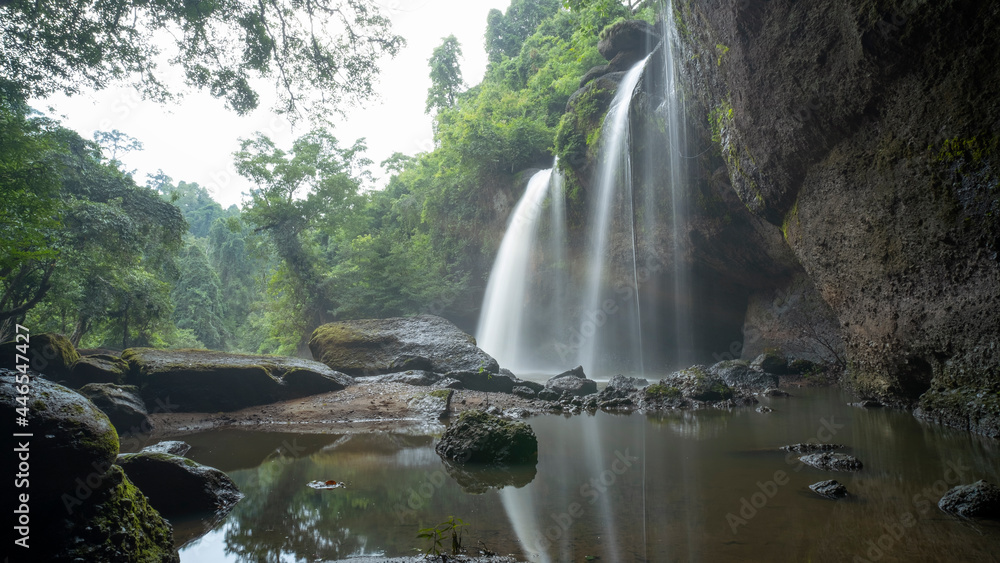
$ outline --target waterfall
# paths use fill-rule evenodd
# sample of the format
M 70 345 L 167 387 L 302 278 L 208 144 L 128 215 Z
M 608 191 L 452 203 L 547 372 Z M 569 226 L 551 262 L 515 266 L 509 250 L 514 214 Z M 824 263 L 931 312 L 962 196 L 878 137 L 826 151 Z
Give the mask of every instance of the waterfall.
M 544 288 L 536 287 L 542 266 L 540 256 L 544 254 L 552 257 L 544 261 L 547 268 L 564 271 L 566 239 L 565 213 L 560 176 L 547 169 L 538 172 L 531 177 L 523 195 L 513 210 L 488 281 L 476 334 L 478 346 L 498 360 L 501 366 L 522 373 L 542 373 L 556 366 L 538 355 L 537 339 L 556 334 L 561 305 L 559 292 L 563 291 L 564 281 L 554 274 Z M 548 244 L 538 241 L 546 197 L 551 193 L 552 202 Z
M 586 256 L 585 287 L 580 304 L 579 328 L 575 336 L 578 343 L 576 360 L 592 376 L 605 371 L 613 364 L 618 370 L 626 366 L 633 371 L 642 373 L 641 331 L 638 322 L 637 281 L 633 276 L 631 287 L 619 285 L 612 296 L 606 290 L 615 274 L 615 266 L 609 259 L 613 251 L 609 244 L 615 220 L 627 222 L 628 233 L 633 233 L 634 219 L 632 204 L 631 152 L 629 118 L 630 102 L 649 56 L 631 67 L 622 79 L 602 126 L 600 157 L 591 203 L 590 220 L 588 224 L 590 244 Z M 628 276 L 636 275 L 634 236 L 628 253 Z M 630 343 L 623 349 L 621 344 L 623 335 Z

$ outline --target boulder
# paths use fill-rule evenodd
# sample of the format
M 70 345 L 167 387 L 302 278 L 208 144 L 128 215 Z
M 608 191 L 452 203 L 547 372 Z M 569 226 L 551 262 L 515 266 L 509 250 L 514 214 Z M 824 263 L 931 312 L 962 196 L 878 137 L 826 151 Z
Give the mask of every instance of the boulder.
M 856 458 L 847 454 L 839 453 L 824 452 L 806 455 L 799 458 L 800 461 L 815 468 L 836 471 L 860 471 L 863 467 L 863 463 Z
M 608 401 L 614 399 L 623 399 L 628 398 L 637 393 L 640 388 L 649 387 L 649 383 L 646 379 L 630 377 L 619 374 L 615 374 L 609 381 L 606 387 L 599 392 L 598 397 L 598 401 Z
M 103 477 L 114 463 L 119 450 L 118 436 L 108 417 L 84 396 L 75 391 L 41 377 L 32 377 L 27 385 L 30 390 L 26 406 L 28 425 L 25 429 L 34 435 L 30 439 L 31 482 L 45 485 L 31 488 L 31 498 L 38 502 L 49 500 L 57 503 L 64 493 L 74 495 L 80 479 L 86 482 L 89 477 L 98 480 Z M 22 415 L 15 410 L 23 407 L 17 402 L 19 385 L 13 376 L 2 376 L 0 380 L 0 402 L 4 419 L 13 422 Z
M 184 456 L 192 447 L 184 441 L 161 441 L 157 443 L 143 448 L 140 453 L 165 453 L 180 456 Z
M 835 500 L 848 496 L 848 492 L 845 486 L 834 480 L 827 480 L 818 482 L 808 486 L 812 491 L 824 497 Z
M 653 26 L 644 20 L 624 20 L 607 27 L 601 32 L 598 46 L 598 50 L 605 59 L 611 61 L 622 52 L 631 51 L 641 53 L 640 59 L 652 51 L 660 41 L 660 37 L 656 32 Z
M 480 464 L 507 465 L 528 464 L 533 465 L 537 463 L 537 438 L 528 423 L 510 421 L 479 410 L 470 410 L 462 413 L 454 424 L 448 428 L 434 449 L 443 458 L 457 464 Z
M 227 411 L 315 394 L 340 390 L 353 383 L 353 379 L 322 364 L 309 360 L 288 357 L 249 355 L 203 350 L 157 350 L 145 348 L 133 348 L 123 352 L 122 357 L 129 362 L 134 378 L 146 403 L 151 404 L 157 400 L 168 402 L 178 412 L 208 412 Z
M 684 398 L 700 401 L 722 401 L 734 397 L 734 391 L 720 378 L 711 374 L 705 366 L 697 365 L 689 368 L 672 373 L 659 382 L 667 388 L 676 388 Z
M 449 372 L 446 377 L 460 381 L 464 389 L 488 392 L 511 393 L 515 385 L 520 385 L 520 381 L 506 375 L 502 375 L 483 370 L 474 372 L 464 371 Z
M 770 374 L 785 374 L 789 373 L 788 368 L 788 363 L 787 358 L 779 353 L 772 351 L 766 351 L 758 356 L 749 364 L 752 369 Z
M 609 65 L 597 65 L 588 70 L 581 78 L 579 84 L 579 88 L 583 88 L 587 84 L 594 79 L 609 73 L 611 70 Z
M 982 479 L 972 484 L 956 486 L 947 492 L 940 500 L 938 504 L 939 508 L 948 513 L 967 518 L 1000 518 L 1000 488 Z
M 403 372 L 387 374 L 375 377 L 372 381 L 391 383 L 403 383 L 415 386 L 429 386 L 439 382 L 444 377 L 429 371 L 417 370 L 411 370 Z
M 417 370 L 424 371 L 432 371 L 434 367 L 433 361 L 425 357 L 416 355 L 405 354 L 395 357 L 390 363 L 390 368 L 394 370 L 403 371 Z
M 29 334 L 27 342 L 16 339 L 0 344 L 0 365 L 13 367 L 19 363 L 15 360 L 17 355 L 26 356 L 29 360 L 29 367 L 36 372 L 43 374 L 48 378 L 54 381 L 63 380 L 70 376 L 73 365 L 80 357 L 74 346 L 65 336 L 54 333 Z M 27 354 L 23 354 L 25 344 L 27 344 Z
M 844 449 L 847 446 L 836 444 L 812 443 L 800 443 L 796 444 L 788 445 L 780 447 L 781 450 L 786 451 L 800 453 L 806 453 L 837 450 L 836 449 Z
M 579 366 L 573 369 L 552 377 L 545 384 L 545 388 L 561 394 L 565 392 L 575 396 L 580 397 L 597 392 L 597 382 L 586 378 L 582 366 Z
M 78 389 L 80 393 L 90 399 L 93 404 L 107 415 L 120 437 L 124 435 L 150 433 L 153 429 L 153 423 L 141 398 L 137 386 L 124 386 L 107 383 L 90 383 Z
M 452 389 L 440 389 L 429 392 L 417 394 L 410 398 L 408 402 L 409 409 L 424 418 L 434 421 L 446 419 L 451 415 L 451 402 L 454 392 Z
M 314 358 L 335 370 L 356 376 L 374 375 L 398 371 L 398 358 L 419 357 L 423 369 L 440 373 L 457 371 L 477 372 L 481 369 L 494 374 L 499 372 L 499 366 L 495 360 L 476 346 L 475 339 L 441 317 L 430 315 L 421 316 L 344 321 L 322 325 L 313 332 L 309 345 Z
M 131 481 L 142 491 L 154 508 L 168 518 L 192 515 L 225 513 L 235 505 L 243 496 L 228 475 L 214 468 L 203 465 L 183 457 L 166 453 L 141 452 L 119 455 L 117 461 Z
M 538 395 L 535 391 L 529 387 L 523 386 L 516 386 L 512 388 L 512 393 L 517 396 L 528 399 L 533 399 Z
M 30 545 L 33 561 L 144 561 L 177 562 L 179 558 L 174 548 L 172 528 L 148 502 L 145 496 L 126 478 L 121 469 L 113 464 L 119 448 L 118 438 L 107 416 L 81 394 L 40 377 L 30 379 L 29 426 L 25 428 L 34 435 L 25 439 L 30 447 L 32 508 L 31 529 L 44 531 L 44 539 L 32 537 Z M 0 415 L 11 421 L 18 415 L 17 384 L 13 376 L 1 376 L 0 381 Z
M 719 362 L 708 368 L 709 375 L 718 378 L 730 387 L 755 392 L 762 392 L 768 389 L 777 387 L 779 383 L 779 377 L 773 373 L 752 369 L 748 363 L 737 360 Z
M 129 363 L 117 356 L 102 354 L 82 356 L 73 364 L 70 383 L 81 386 L 91 383 L 108 383 L 120 385 L 125 384 L 129 371 Z
M 466 464 L 460 464 L 445 460 L 444 464 L 446 471 L 459 485 L 466 494 L 483 494 L 491 490 L 497 490 L 507 487 L 521 488 L 533 481 L 537 472 L 536 464 L 492 466 L 481 466 Z

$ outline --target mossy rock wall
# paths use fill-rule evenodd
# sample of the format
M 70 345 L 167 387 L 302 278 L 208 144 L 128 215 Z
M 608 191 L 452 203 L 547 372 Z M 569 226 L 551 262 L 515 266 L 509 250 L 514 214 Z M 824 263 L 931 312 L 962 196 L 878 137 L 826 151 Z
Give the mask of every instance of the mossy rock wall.
M 831 2 L 698 0 L 674 3 L 680 18 L 686 90 L 699 107 L 706 129 L 720 108 L 728 108 L 714 136 L 734 192 L 749 210 L 777 227 L 842 328 L 851 384 L 858 393 L 903 406 L 921 405 L 926 416 L 957 426 L 997 435 L 1000 306 L 1000 155 L 995 149 L 1000 132 L 1000 70 L 995 59 L 1000 47 L 1000 10 L 995 4 L 968 0 L 921 2 L 854 0 Z M 977 397 L 976 403 L 946 397 Z

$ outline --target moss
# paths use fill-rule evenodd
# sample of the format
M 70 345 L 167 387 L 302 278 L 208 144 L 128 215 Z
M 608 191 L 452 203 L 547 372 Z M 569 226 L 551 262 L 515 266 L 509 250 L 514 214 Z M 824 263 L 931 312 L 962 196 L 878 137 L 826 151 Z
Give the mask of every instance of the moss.
M 734 116 L 734 112 L 731 103 L 727 97 L 716 107 L 709 113 L 709 122 L 712 135 L 711 140 L 721 145 L 724 131 L 731 126 Z
M 724 56 L 728 53 L 729 47 L 723 44 L 716 44 L 717 60 L 717 66 L 721 66 L 722 60 Z
M 781 229 L 783 236 L 786 241 L 789 239 L 789 227 L 793 221 L 794 221 L 797 226 L 801 225 L 798 215 L 798 200 L 797 198 L 789 212 L 785 216 L 783 220 Z
M 645 395 L 647 399 L 660 399 L 673 400 L 681 398 L 682 392 L 676 387 L 666 385 L 662 383 L 656 383 L 647 387 L 645 391 Z
M 439 389 L 441 390 L 430 391 L 427 395 L 444 400 L 446 400 L 452 391 L 449 389 Z
M 32 403 L 32 406 L 33 410 L 38 411 L 43 411 L 47 409 L 48 408 L 47 404 L 43 401 L 39 400 L 37 400 Z

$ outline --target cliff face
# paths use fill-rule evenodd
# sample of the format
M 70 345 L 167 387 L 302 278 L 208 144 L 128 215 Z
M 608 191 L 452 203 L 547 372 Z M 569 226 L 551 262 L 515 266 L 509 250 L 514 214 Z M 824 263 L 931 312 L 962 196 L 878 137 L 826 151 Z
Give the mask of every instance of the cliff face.
M 995 61 L 1000 48 L 1000 5 L 975 0 L 798 2 L 790 0 L 676 0 L 674 9 L 680 31 L 685 90 L 725 163 L 725 183 L 754 216 L 773 225 L 838 321 L 846 352 L 850 384 L 861 394 L 904 406 L 918 406 L 917 415 L 993 435 L 1000 435 L 1000 205 L 1000 70 Z

